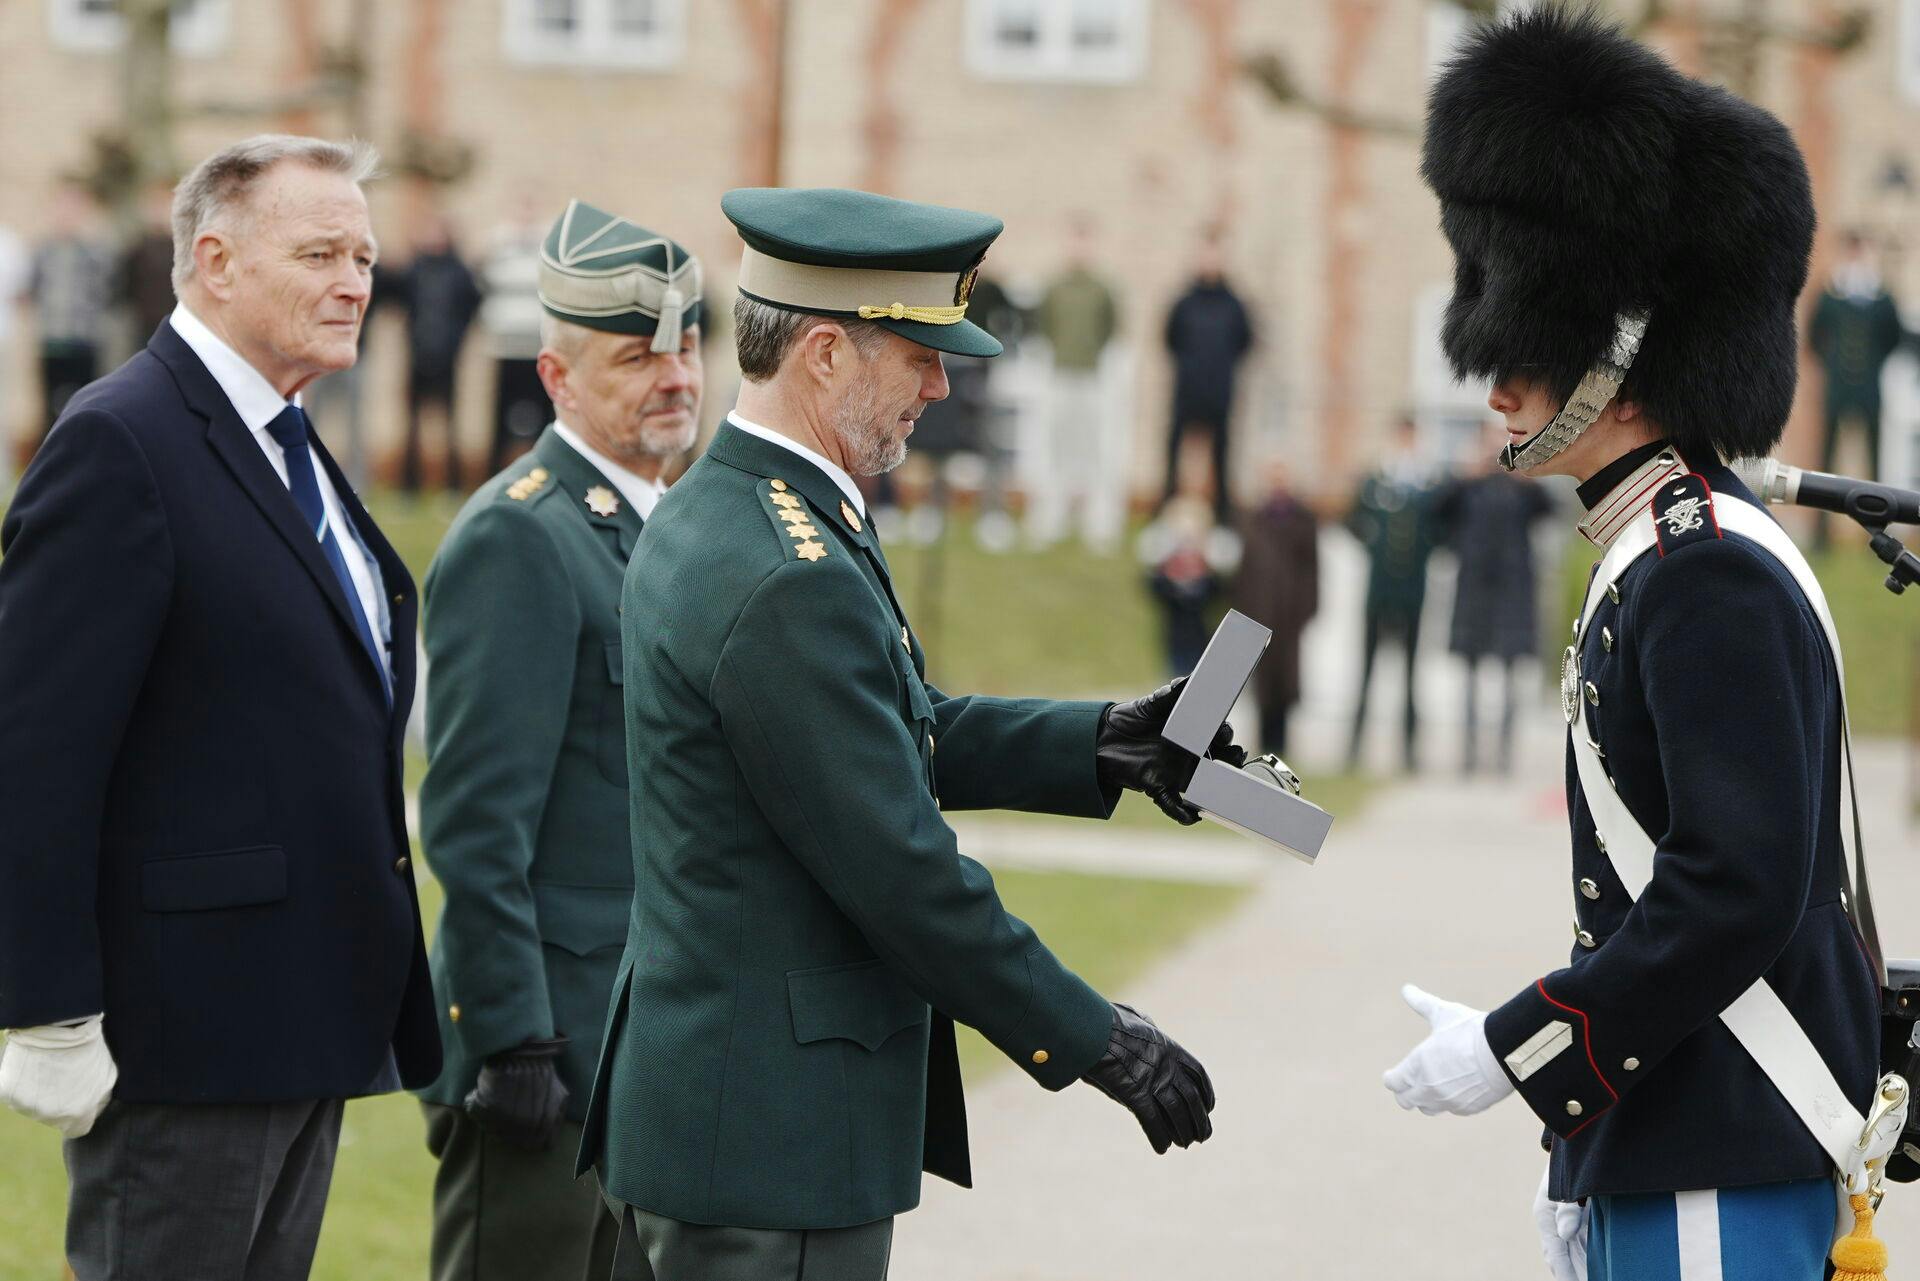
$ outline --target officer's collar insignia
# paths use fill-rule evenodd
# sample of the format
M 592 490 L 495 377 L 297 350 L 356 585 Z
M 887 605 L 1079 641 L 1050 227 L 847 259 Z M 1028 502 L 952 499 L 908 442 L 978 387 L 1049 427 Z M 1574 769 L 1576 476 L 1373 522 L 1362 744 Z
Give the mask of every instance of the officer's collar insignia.
M 598 517 L 613 517 L 620 510 L 620 504 L 616 495 L 608 486 L 596 485 L 587 490 L 584 500 L 588 510 Z
M 840 504 L 840 511 L 846 523 L 856 534 L 862 532 L 863 527 L 858 515 L 850 504 L 843 499 Z
M 1696 472 L 1663 480 L 1650 504 L 1659 554 L 1664 556 L 1691 542 L 1717 539 L 1722 536 L 1713 508 L 1713 497 L 1707 481 Z

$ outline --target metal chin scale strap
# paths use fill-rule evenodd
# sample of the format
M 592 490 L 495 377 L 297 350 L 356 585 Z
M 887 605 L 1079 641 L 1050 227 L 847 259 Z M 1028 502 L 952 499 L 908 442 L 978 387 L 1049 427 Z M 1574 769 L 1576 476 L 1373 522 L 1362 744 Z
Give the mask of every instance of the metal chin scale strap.
M 1527 440 L 1504 447 L 1499 456 L 1500 465 L 1510 472 L 1533 468 L 1555 456 L 1595 422 L 1618 391 L 1637 354 L 1651 315 L 1645 308 L 1616 314 L 1614 334 L 1605 353 L 1590 367 L 1554 419 Z

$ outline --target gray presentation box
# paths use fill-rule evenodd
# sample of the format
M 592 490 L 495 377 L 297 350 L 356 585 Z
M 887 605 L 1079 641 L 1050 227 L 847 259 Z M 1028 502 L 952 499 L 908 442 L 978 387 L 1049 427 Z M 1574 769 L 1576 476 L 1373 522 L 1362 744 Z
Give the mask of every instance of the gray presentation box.
M 1317 858 L 1333 823 L 1332 815 L 1273 782 L 1269 773 L 1240 769 L 1205 756 L 1219 727 L 1226 721 L 1271 638 L 1271 631 L 1238 611 L 1229 611 L 1187 682 L 1163 732 L 1164 738 L 1203 758 L 1183 796 L 1208 817 L 1243 834 L 1267 841 L 1311 865 Z

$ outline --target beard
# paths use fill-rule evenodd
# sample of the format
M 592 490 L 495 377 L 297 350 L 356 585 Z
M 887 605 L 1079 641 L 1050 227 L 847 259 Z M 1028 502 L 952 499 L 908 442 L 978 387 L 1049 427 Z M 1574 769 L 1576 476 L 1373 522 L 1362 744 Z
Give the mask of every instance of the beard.
M 640 424 L 633 434 L 619 439 L 615 460 L 628 464 L 672 458 L 691 449 L 698 434 L 697 400 L 690 393 L 672 393 L 647 402 L 642 406 Z M 683 409 L 686 413 L 685 421 L 672 425 L 651 423 L 650 417 L 673 409 Z
M 834 415 L 834 428 L 845 450 L 851 473 L 869 478 L 890 471 L 903 463 L 908 451 L 905 437 L 893 435 L 892 427 L 899 417 L 883 404 L 883 392 L 875 382 L 860 383 L 851 390 Z

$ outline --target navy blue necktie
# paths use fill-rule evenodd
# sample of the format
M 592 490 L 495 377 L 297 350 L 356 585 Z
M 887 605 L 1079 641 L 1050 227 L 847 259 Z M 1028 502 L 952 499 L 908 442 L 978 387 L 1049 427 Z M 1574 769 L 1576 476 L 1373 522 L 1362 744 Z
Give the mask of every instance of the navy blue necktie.
M 309 443 L 310 425 L 300 407 L 290 404 L 266 426 L 268 432 L 284 451 L 289 490 L 341 586 L 362 642 L 377 669 L 389 706 L 392 702 L 391 680 L 341 549 L 339 539 L 330 524 L 319 487 Z

